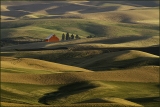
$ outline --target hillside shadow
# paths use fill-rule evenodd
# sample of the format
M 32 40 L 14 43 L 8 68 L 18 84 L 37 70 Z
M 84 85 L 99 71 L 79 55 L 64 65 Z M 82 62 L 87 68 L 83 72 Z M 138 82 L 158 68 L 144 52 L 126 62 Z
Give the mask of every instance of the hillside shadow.
M 19 11 L 2 11 L 1 14 L 3 16 L 17 17 L 19 17 L 29 14 L 31 12 Z
M 17 11 L 22 10 L 20 11 L 24 10 L 22 11 L 34 12 L 42 10 L 44 10 L 49 14 L 53 14 L 62 15 L 68 12 L 72 11 L 76 11 L 83 10 L 88 8 L 90 7 L 82 5 L 74 4 L 68 2 L 58 1 L 60 2 L 56 1 L 49 1 L 45 3 L 43 3 L 31 4 L 15 6 L 9 6 L 6 8 L 12 11 Z M 52 9 L 47 9 L 50 8 Z
M 159 59 L 157 58 L 153 58 L 148 56 L 134 58 L 130 59 L 126 59 L 118 61 L 115 61 L 115 58 L 119 56 L 127 54 L 131 51 L 128 50 L 137 50 L 135 49 L 128 49 L 130 48 L 124 49 L 120 49 L 118 48 L 114 49 L 113 47 L 113 52 L 106 52 L 105 48 L 104 50 L 100 49 L 102 50 L 98 50 L 103 52 L 99 54 L 91 54 L 93 50 L 85 50 L 89 52 L 90 51 L 90 53 L 85 53 L 91 55 L 85 56 L 84 56 L 85 54 L 80 53 L 83 51 L 77 51 L 61 53 L 61 52 L 55 54 L 51 53 L 41 56 L 29 56 L 38 59 L 44 60 L 52 62 L 59 63 L 67 65 L 79 67 L 90 70 L 97 71 L 109 70 L 116 69 L 124 69 L 136 67 L 152 65 L 157 66 L 159 66 Z M 146 50 L 151 51 L 155 51 L 151 48 L 150 50 L 146 49 Z M 112 51 L 112 49 L 107 49 L 110 50 Z M 140 48 L 139 51 L 141 51 Z M 93 61 L 94 59 L 94 63 Z M 54 56 L 56 57 L 53 57 Z M 111 57 L 108 57 L 109 56 Z
M 41 39 L 28 36 L 25 36 L 21 37 L 14 37 L 10 38 L 4 37 L 6 38 L 1 38 L 1 40 L 0 40 L 4 45 L 4 47 L 6 43 L 6 45 L 8 44 L 17 45 L 22 44 L 33 43 L 40 42 L 44 41 Z M 25 50 L 25 49 L 24 48 L 24 50 Z M 28 50 L 29 50 L 29 49 L 28 48 Z M 36 50 L 36 49 L 35 48 L 35 50 Z
M 61 98 L 76 94 L 82 92 L 98 87 L 98 86 L 94 84 L 90 84 L 90 83 L 86 81 L 81 81 L 83 82 L 77 82 L 66 85 L 63 86 L 58 89 L 58 91 L 54 92 L 47 93 L 45 94 L 40 98 L 39 98 L 38 102 L 46 105 L 49 105 L 48 101 L 53 100 L 51 101 L 55 101 Z
M 92 23 L 88 23 L 84 25 L 79 25 L 79 28 L 90 33 L 95 35 L 96 37 L 98 34 L 98 37 L 102 36 L 107 34 L 106 30 L 106 26 L 98 24 Z
M 83 14 L 86 13 L 94 13 L 101 12 L 114 11 L 119 8 L 116 6 L 101 7 L 89 6 L 82 5 L 72 4 L 67 4 L 69 5 L 60 6 L 56 8 L 52 9 L 49 9 L 45 11 L 49 14 L 55 14 L 62 15 L 68 12 L 72 11 L 76 11 Z
M 78 51 L 74 51 L 66 50 L 69 48 L 65 47 L 54 47 L 54 49 L 40 48 L 42 49 L 16 49 L 20 52 L 27 51 L 35 51 L 48 50 L 52 50 L 53 52 L 41 55 L 26 55 L 23 57 L 39 59 L 52 62 L 59 63 L 67 65 L 79 67 L 90 70 L 97 71 L 103 70 L 122 69 L 131 68 L 135 67 L 146 66 L 150 65 L 159 66 L 159 60 L 158 58 L 154 58 L 148 54 L 148 55 L 143 57 L 140 55 L 139 57 L 135 58 L 123 59 L 119 61 L 115 61 L 115 57 L 116 58 L 122 55 L 128 54 L 130 51 L 131 50 L 136 50 L 149 53 L 157 55 L 159 55 L 159 47 L 145 47 L 139 48 L 141 47 L 135 48 L 117 48 L 111 48 L 97 49 L 93 49 L 89 50 L 89 49 L 84 50 L 84 49 Z M 130 53 L 133 54 L 134 56 L 134 53 Z M 143 54 L 146 55 L 145 53 Z M 63 51 L 60 51 L 61 50 Z
M 70 4 L 68 3 L 67 5 L 63 5 L 56 7 L 58 8 L 50 9 L 49 9 L 45 11 L 49 14 L 55 14 L 62 15 L 68 12 L 73 11 L 78 11 L 88 8 L 88 6 L 78 5 L 74 4 Z
M 7 30 L 14 30 L 10 28 L 26 27 L 25 26 L 28 26 L 32 24 L 32 22 L 20 21 L 18 23 L 16 21 L 13 21 L 13 22 L 1 22 L 1 29 L 3 29 L 3 30 L 1 30 L 1 33 L 4 30 L 8 31 L 9 33 L 10 31 Z M 7 35 L 5 35 L 5 38 Z M 3 33 L 1 35 L 3 34 Z M 12 32 L 12 31 L 11 31 Z
M 117 69 L 117 70 L 121 69 L 125 69 L 137 67 L 152 65 L 153 66 L 159 66 L 159 59 L 157 58 L 143 57 L 145 58 L 141 57 L 135 58 L 134 59 L 130 59 L 119 61 L 114 61 L 114 59 L 116 56 L 114 57 L 110 59 L 109 58 L 109 62 L 107 59 L 99 60 L 96 61 L 90 64 L 83 67 L 83 68 L 95 71 L 101 71 L 110 70 Z M 119 56 L 118 54 L 117 58 Z
M 5 30 L 1 30 L 1 40 L 2 42 L 3 38 L 10 38 L 10 36 L 11 34 L 16 32 L 16 30 L 12 29 L 7 29 Z M 2 36 L 3 34 L 4 36 Z M 4 35 L 4 34 L 5 34 L 6 35 Z
M 134 0 L 136 1 L 126 1 L 122 3 L 134 6 L 140 6 L 151 7 L 155 7 L 159 6 L 159 3 L 155 1 L 138 1 Z
M 141 6 L 151 7 L 155 7 L 159 6 L 159 5 L 158 1 L 148 1 L 150 0 L 146 1 L 141 1 L 143 0 L 139 1 L 137 0 L 137 1 L 135 0 L 131 1 L 132 0 L 120 1 L 115 0 L 117 1 L 100 1 L 102 2 L 95 1 L 91 1 L 83 3 L 84 4 L 89 5 L 93 5 L 97 6 L 102 5 L 106 3 L 111 3 L 116 4 L 127 5 L 140 7 Z
M 60 1 L 49 1 L 45 3 L 44 2 L 40 3 L 26 4 L 27 5 L 22 4 L 22 5 L 9 6 L 6 8 L 13 12 L 11 13 L 8 11 L 2 12 L 1 15 L 13 16 L 15 17 L 16 15 L 21 16 L 26 15 L 26 13 L 18 13 L 19 11 L 30 12 L 34 12 L 42 10 L 45 10 L 49 14 L 53 14 L 62 15 L 68 12 L 72 11 L 76 11 L 82 13 L 94 13 L 101 12 L 114 11 L 118 9 L 120 7 L 116 6 L 110 6 L 102 7 L 101 5 L 105 4 L 106 3 L 120 4 L 125 5 L 135 6 L 140 7 L 140 6 L 153 7 L 159 6 L 159 3 L 158 3 L 154 1 L 124 1 L 126 2 L 120 1 L 90 1 L 86 3 L 78 4 L 73 4 L 68 2 Z M 15 15 L 12 14 L 14 11 Z M 51 6 L 51 9 L 47 9 L 50 8 Z
M 68 4 L 69 3 L 62 2 L 58 2 L 54 1 L 54 2 L 49 1 L 44 3 L 42 2 L 43 3 L 38 3 L 34 4 L 36 3 L 30 4 L 23 5 L 25 4 L 21 5 L 16 6 L 18 5 L 14 6 L 9 6 L 6 8 L 12 11 L 13 10 L 14 11 L 21 10 L 30 12 L 34 12 L 38 11 L 43 10 L 52 6 L 60 6 Z
M 160 84 L 156 85 L 156 88 L 157 86 L 160 90 Z
M 9 11 L 3 11 L 1 14 L 1 15 L 15 17 L 20 17 L 28 14 L 34 12 L 43 10 L 44 11 L 51 15 L 61 15 L 61 16 L 43 17 L 38 19 L 42 19 L 47 18 L 47 19 L 54 18 L 66 18 L 63 15 L 69 12 L 73 12 L 71 11 L 82 13 L 80 14 L 93 13 L 104 12 L 115 11 L 118 9 L 120 4 L 125 5 L 138 6 L 136 7 L 145 6 L 152 7 L 159 6 L 159 4 L 154 1 L 153 2 L 151 1 L 143 2 L 145 1 L 124 1 L 126 2 L 118 1 L 90 1 L 86 3 L 74 4 L 69 2 L 59 1 L 55 1 L 53 2 L 49 1 L 45 3 L 44 2 L 40 3 L 26 4 L 27 5 L 22 4 L 13 6 L 8 6 L 7 9 L 11 10 Z M 130 22 L 130 18 L 125 17 L 121 22 L 126 23 L 136 23 L 131 21 Z M 76 16 L 67 16 L 67 18 L 75 18 L 81 19 L 81 17 L 77 15 L 78 16 L 74 15 Z M 100 6 L 106 3 L 113 3 L 113 6 Z M 114 4 L 119 4 L 116 6 L 114 6 Z M 97 17 L 96 15 L 95 17 Z
M 79 11 L 81 13 L 91 13 L 104 12 L 114 11 L 118 9 L 120 7 L 116 6 L 109 6 L 105 7 L 92 7 Z M 95 15 L 95 17 L 96 17 L 96 16 Z
M 127 100 L 138 103 L 144 103 L 155 102 L 159 102 L 160 97 L 144 97 L 142 98 L 129 98 L 125 99 Z
M 127 35 L 129 36 L 117 37 L 111 38 L 107 38 L 103 40 L 97 40 L 90 42 L 86 42 L 89 43 L 99 43 L 110 44 L 114 44 L 123 43 L 135 41 L 144 40 L 151 38 L 151 36 L 141 36 Z

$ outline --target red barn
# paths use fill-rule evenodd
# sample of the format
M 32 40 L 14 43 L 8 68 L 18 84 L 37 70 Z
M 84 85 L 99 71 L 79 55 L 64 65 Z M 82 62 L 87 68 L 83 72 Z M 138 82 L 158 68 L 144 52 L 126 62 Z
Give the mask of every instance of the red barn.
M 59 40 L 59 38 L 54 34 L 55 35 L 51 35 L 47 37 L 44 41 L 47 42 L 58 42 Z

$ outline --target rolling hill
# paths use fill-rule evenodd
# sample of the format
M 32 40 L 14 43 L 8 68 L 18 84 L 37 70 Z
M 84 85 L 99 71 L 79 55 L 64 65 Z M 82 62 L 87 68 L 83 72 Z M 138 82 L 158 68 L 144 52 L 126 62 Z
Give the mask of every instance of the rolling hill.
M 79 1 L 75 2 L 71 1 L 60 1 L 62 2 L 55 1 L 51 1 L 46 3 L 41 1 L 31 2 L 33 3 L 27 1 L 22 3 L 23 2 L 7 2 L 3 1 L 1 8 L 1 17 L 2 19 L 1 26 L 2 24 L 1 35 L 2 38 L 10 38 L 26 36 L 44 39 L 49 35 L 55 33 L 60 39 L 62 34 L 67 32 L 80 35 L 81 38 L 85 38 L 90 35 L 93 35 L 97 37 L 102 37 L 106 36 L 109 37 L 126 36 L 130 35 L 139 36 L 158 36 L 159 29 L 158 25 L 159 21 L 159 8 L 158 10 L 159 3 L 155 1 L 141 2 L 132 1 L 125 2 L 121 1 L 121 2 L 104 1 L 99 3 L 95 1 Z M 147 12 L 149 14 L 144 14 Z
M 13 72 L 15 71 L 16 73 L 16 71 L 19 72 L 23 72 L 24 74 L 24 69 L 28 70 L 25 72 L 36 73 L 34 72 L 31 71 L 37 70 L 41 70 L 45 73 L 56 73 L 68 71 L 68 72 L 75 71 L 79 72 L 83 71 L 81 72 L 86 71 L 91 72 L 91 71 L 83 69 L 76 67 L 69 66 L 65 65 L 59 64 L 54 63 L 40 60 L 27 58 L 22 58 L 6 57 L 1 57 L 1 63 L 2 61 L 1 67 L 3 68 L 2 71 L 3 73 L 3 69 L 5 72 L 5 70 L 9 70 Z M 23 71 L 21 71 L 22 69 Z M 39 72 L 35 72 L 37 73 Z M 10 69 L 7 69 L 8 68 Z
M 50 1 L 16 1 L 12 1 L 3 0 L 1 3 L 1 105 L 5 107 L 7 106 L 26 107 L 93 107 L 159 107 L 159 54 L 159 1 L 155 0 L 139 1 L 135 0 L 117 1 Z M 80 39 L 69 40 L 61 41 L 62 34 L 68 32 L 70 34 L 79 35 Z M 58 42 L 43 42 L 44 38 L 51 34 L 55 34 L 61 40 Z
M 1 48 L 1 51 L 15 51 L 16 49 L 23 50 L 35 50 L 52 49 L 61 49 L 65 48 L 71 50 L 75 50 L 94 49 L 111 48 L 119 47 L 120 49 L 121 47 L 128 48 L 126 47 L 130 48 L 150 47 L 155 47 L 159 45 L 159 40 L 158 42 L 159 37 L 157 36 L 150 37 L 148 36 L 126 36 L 122 37 L 109 37 L 91 38 L 75 40 L 65 41 L 60 42 L 56 43 L 48 42 L 38 42 L 25 44 L 19 45 L 6 46 Z

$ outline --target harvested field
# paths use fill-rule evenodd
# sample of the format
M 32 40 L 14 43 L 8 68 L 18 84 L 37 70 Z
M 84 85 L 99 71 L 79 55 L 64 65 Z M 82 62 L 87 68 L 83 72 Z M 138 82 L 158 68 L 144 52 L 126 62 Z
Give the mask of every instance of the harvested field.
M 149 53 L 156 55 L 160 56 L 158 55 L 160 55 L 159 52 L 159 47 L 155 46 L 157 47 L 112 47 L 114 48 L 108 47 L 109 48 L 105 47 L 107 48 L 103 47 L 95 47 L 97 46 L 93 47 L 95 46 L 90 47 L 89 45 L 87 46 L 86 44 L 84 48 L 83 45 L 79 45 L 78 48 L 74 47 L 75 48 L 70 47 L 70 50 L 74 51 L 89 50 L 102 50 L 108 52 L 125 51 L 123 50 L 137 50 Z M 30 49 L 14 49 L 17 51 L 35 51 L 50 50 L 60 50 L 69 49 L 66 47 L 60 47 L 56 48 L 44 48 Z
M 88 49 L 86 45 L 83 49 L 83 44 L 82 47 L 80 46 L 82 48 L 76 48 L 78 49 L 74 48 L 73 47 L 73 51 L 89 50 L 102 50 L 106 52 L 115 52 L 129 50 L 136 50 L 146 52 L 152 54 L 160 56 L 158 55 L 160 55 L 159 50 L 160 48 L 158 46 L 152 47 L 112 47 L 114 48 L 110 47 L 105 47 L 107 48 L 103 47 L 98 47 L 100 48 L 96 47 L 98 48 L 94 47 L 90 47 L 90 49 L 88 46 Z
M 95 104 L 93 103 L 101 104 L 99 103 L 106 104 L 106 106 L 109 102 L 111 104 L 115 104 L 115 103 L 129 106 L 133 106 L 134 107 L 134 106 L 141 107 L 143 106 L 138 104 L 122 99 L 118 98 L 104 98 L 100 99 L 96 98 L 98 99 L 92 99 L 85 101 L 79 103 L 83 103 L 81 104 L 86 103 L 91 103 Z M 118 106 L 118 105 L 117 104 L 117 106 Z
M 155 67 L 149 66 L 151 67 L 143 67 L 132 69 L 121 70 L 111 71 L 100 72 L 86 73 L 81 72 L 77 73 L 71 72 L 73 73 L 69 73 L 51 74 L 25 74 L 7 73 L 1 73 L 2 76 L 1 81 L 4 82 L 18 83 L 35 84 L 49 85 L 58 84 L 64 84 L 81 81 L 88 81 L 92 80 L 95 81 L 99 80 L 108 81 L 116 81 L 133 82 L 144 82 L 146 83 L 150 82 L 154 82 L 158 83 L 159 81 L 159 66 Z
M 29 66 L 35 68 L 36 66 L 27 65 L 33 63 L 33 61 L 28 62 L 28 64 L 25 63 L 25 60 L 20 60 L 27 57 L 31 60 L 33 57 L 35 62 L 39 61 L 34 59 L 41 59 L 39 60 L 46 63 L 51 64 L 53 65 L 51 66 L 56 66 L 51 63 L 54 62 L 72 66 L 76 66 L 82 68 L 81 70 L 76 69 L 75 71 L 87 71 L 82 69 L 84 68 L 92 71 L 99 71 L 110 70 L 123 69 L 134 68 L 144 66 L 158 66 L 159 64 L 159 57 L 156 55 L 150 54 L 145 52 L 134 50 L 125 50 L 121 51 L 120 49 L 119 51 L 113 50 L 110 51 L 116 51 L 114 52 L 110 52 L 107 50 L 102 50 L 88 50 L 78 51 L 60 50 L 37 51 L 32 51 L 26 52 L 28 51 L 9 52 L 9 53 L 4 52 L 1 54 L 8 56 L 16 57 L 15 61 L 13 61 L 15 64 L 11 64 L 12 61 L 5 62 L 9 64 L 9 65 L 13 67 L 13 65 L 14 65 L 15 68 L 17 63 L 17 65 L 22 65 L 24 62 L 24 65 L 23 66 L 27 68 L 27 66 Z M 48 64 L 48 67 L 45 69 L 41 67 L 44 71 L 50 68 L 51 71 L 51 68 Z M 56 71 L 59 69 L 56 67 L 53 69 L 52 70 Z M 61 72 L 63 71 L 61 67 Z M 43 61 L 41 60 L 45 60 L 46 61 Z M 22 62 L 22 63 L 19 62 L 23 61 Z M 38 70 L 38 65 L 37 68 Z
M 41 60 L 26 58 L 21 58 L 5 57 L 1 57 L 1 65 L 2 63 L 1 67 L 4 68 L 10 68 L 8 69 L 16 68 L 24 68 L 29 69 L 34 72 L 34 70 L 43 70 L 50 71 L 50 73 L 63 72 L 67 71 L 69 72 L 73 71 L 76 72 L 74 71 L 82 72 L 80 71 L 92 72 L 92 71 L 81 68 L 70 66 L 59 64 L 45 61 Z M 22 70 L 24 69 L 20 69 Z

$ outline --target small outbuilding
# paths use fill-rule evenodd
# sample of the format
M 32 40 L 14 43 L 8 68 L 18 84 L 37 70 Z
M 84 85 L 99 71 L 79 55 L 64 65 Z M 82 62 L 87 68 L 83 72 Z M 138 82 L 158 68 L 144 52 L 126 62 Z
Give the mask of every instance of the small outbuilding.
M 59 38 L 54 34 L 53 34 L 49 36 L 43 41 L 48 42 L 58 42 L 59 40 Z

